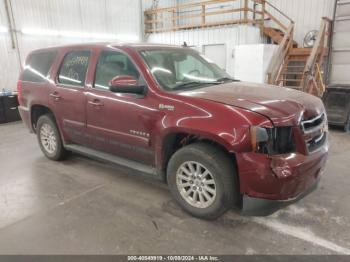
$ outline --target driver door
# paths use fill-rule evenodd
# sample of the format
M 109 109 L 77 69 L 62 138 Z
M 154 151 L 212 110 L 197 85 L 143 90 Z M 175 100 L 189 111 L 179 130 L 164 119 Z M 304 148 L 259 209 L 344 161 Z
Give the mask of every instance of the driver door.
M 154 165 L 155 151 L 152 142 L 152 128 L 156 120 L 156 115 L 153 107 L 154 103 L 148 95 L 140 95 L 124 93 L 114 93 L 109 90 L 109 83 L 115 76 L 132 76 L 140 81 L 144 81 L 136 67 L 128 56 L 124 52 L 104 50 L 100 52 L 95 71 L 95 79 L 90 90 L 87 94 L 87 102 L 86 106 L 87 118 L 87 127 L 90 143 L 93 148 L 107 153 L 111 153 L 124 158 L 135 160 L 148 165 Z

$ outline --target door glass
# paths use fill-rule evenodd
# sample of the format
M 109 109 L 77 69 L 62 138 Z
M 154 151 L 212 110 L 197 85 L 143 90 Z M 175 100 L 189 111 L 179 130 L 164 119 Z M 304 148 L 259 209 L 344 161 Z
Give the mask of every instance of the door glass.
M 90 51 L 74 51 L 67 54 L 64 59 L 59 73 L 58 82 L 64 84 L 76 86 L 84 86 L 89 60 L 90 55 Z
M 96 68 L 95 81 L 94 87 L 104 89 L 109 89 L 109 83 L 114 77 L 119 76 L 125 75 L 132 76 L 136 79 L 139 79 L 140 74 L 132 62 L 129 57 L 122 53 L 113 51 L 102 51 L 98 61 L 98 63 Z

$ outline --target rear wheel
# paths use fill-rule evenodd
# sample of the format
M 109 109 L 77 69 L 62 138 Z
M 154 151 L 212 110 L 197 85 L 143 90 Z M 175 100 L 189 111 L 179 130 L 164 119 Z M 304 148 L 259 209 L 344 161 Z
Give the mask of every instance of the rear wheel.
M 167 178 L 170 189 L 174 197 L 183 209 L 194 216 L 205 219 L 214 219 L 220 216 L 231 207 L 238 199 L 238 188 L 237 177 L 233 160 L 221 150 L 214 146 L 204 143 L 196 143 L 184 147 L 176 152 L 170 159 L 167 170 Z
M 40 147 L 42 151 L 46 157 L 52 160 L 61 160 L 67 155 L 67 151 L 64 149 L 60 135 L 56 125 L 53 119 L 53 117 L 47 114 L 40 117 L 37 122 L 36 129 L 37 136 Z

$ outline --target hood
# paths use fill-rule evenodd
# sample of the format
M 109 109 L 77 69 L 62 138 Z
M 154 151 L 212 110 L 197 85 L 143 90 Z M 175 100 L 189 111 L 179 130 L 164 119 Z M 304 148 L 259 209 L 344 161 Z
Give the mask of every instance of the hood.
M 275 125 L 284 126 L 288 126 L 299 125 L 301 119 L 309 119 L 322 113 L 324 109 L 322 101 L 318 98 L 312 95 L 303 92 L 281 87 L 264 84 L 259 84 L 243 82 L 234 82 L 224 84 L 211 86 L 189 91 L 180 92 L 179 95 L 194 97 L 208 100 L 246 109 L 263 115 L 270 119 Z

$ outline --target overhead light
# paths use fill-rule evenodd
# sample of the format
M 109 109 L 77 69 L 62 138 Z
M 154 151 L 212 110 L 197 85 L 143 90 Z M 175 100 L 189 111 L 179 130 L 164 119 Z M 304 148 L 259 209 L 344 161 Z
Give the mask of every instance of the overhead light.
M 0 27 L 0 33 L 4 33 L 8 32 L 8 28 L 1 26 Z
M 59 36 L 59 32 L 55 30 L 35 29 L 37 28 L 24 28 L 20 31 L 24 34 L 30 35 L 45 36 Z
M 77 38 L 98 39 L 104 39 L 106 40 L 111 39 L 127 41 L 137 41 L 139 36 L 135 35 L 119 35 L 115 34 L 95 33 L 84 32 L 70 31 L 63 31 L 46 29 L 32 28 L 23 28 L 21 31 L 22 33 L 27 35 L 46 36 L 53 36 L 62 37 Z

